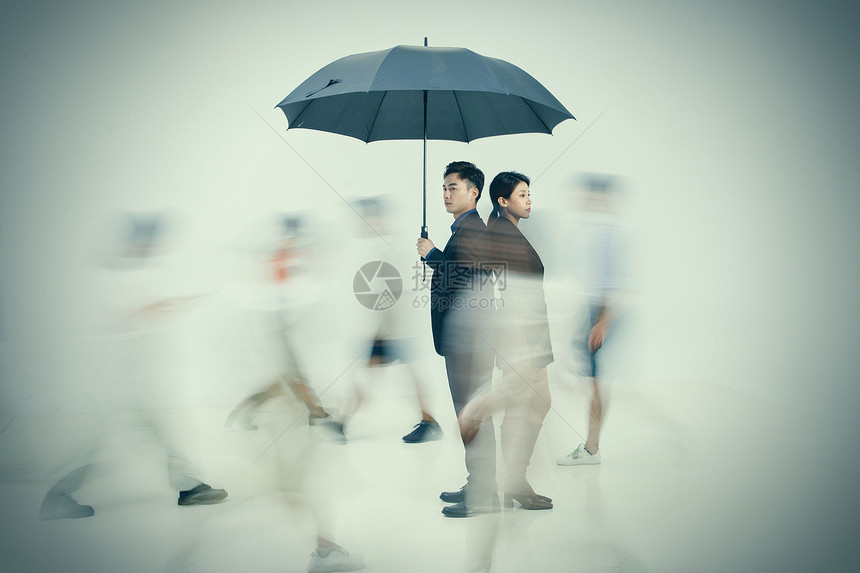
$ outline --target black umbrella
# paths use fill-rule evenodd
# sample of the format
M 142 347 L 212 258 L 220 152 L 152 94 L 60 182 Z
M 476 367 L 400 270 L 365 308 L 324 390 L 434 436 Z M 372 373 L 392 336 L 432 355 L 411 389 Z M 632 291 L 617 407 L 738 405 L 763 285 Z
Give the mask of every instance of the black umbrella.
M 426 238 L 426 140 L 431 139 L 467 142 L 489 136 L 523 133 L 549 133 L 560 122 L 573 116 L 549 91 L 523 70 L 505 61 L 482 56 L 464 48 L 428 48 L 424 46 L 398 46 L 390 49 L 347 56 L 325 66 L 301 84 L 277 105 L 286 114 L 288 129 L 301 128 L 332 132 L 356 138 L 366 142 L 401 139 L 424 139 L 424 202 L 421 236 Z

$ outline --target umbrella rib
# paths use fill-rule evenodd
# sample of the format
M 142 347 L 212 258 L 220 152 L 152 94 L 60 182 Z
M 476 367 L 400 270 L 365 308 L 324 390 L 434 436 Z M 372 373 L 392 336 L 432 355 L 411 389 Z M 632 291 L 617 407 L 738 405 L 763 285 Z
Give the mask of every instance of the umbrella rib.
M 458 94 L 457 90 L 452 90 L 453 96 L 456 104 L 459 117 L 460 117 L 467 143 L 471 141 L 468 132 L 464 118 L 463 111 L 460 105 Z
M 522 100 L 532 112 L 538 119 L 545 128 L 550 135 L 552 132 L 552 128 L 551 130 L 544 121 L 539 114 L 537 114 L 532 106 L 532 102 L 525 98 L 521 98 Z
M 288 122 L 288 129 L 294 125 L 299 122 L 300 119 L 307 109 L 313 104 L 315 100 L 310 100 L 302 109 L 300 113 L 296 116 L 292 122 Z M 283 112 L 283 107 L 282 110 Z
M 373 121 L 368 132 L 367 138 L 364 142 L 369 142 L 372 133 L 376 122 L 379 116 L 379 112 L 386 97 L 387 97 L 388 92 L 387 90 L 383 92 L 382 98 L 381 98 L 377 107 L 376 113 L 373 114 Z

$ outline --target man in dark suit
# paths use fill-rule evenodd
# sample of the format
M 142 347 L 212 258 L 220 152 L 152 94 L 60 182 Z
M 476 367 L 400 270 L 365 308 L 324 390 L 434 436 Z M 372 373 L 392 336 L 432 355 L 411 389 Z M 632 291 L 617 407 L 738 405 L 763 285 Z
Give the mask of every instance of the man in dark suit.
M 474 164 L 467 162 L 453 162 L 446 167 L 443 186 L 443 199 L 446 211 L 454 217 L 451 236 L 443 250 L 437 249 L 429 238 L 418 238 L 418 253 L 434 271 L 431 280 L 431 323 L 436 352 L 445 358 L 447 376 L 455 410 L 458 415 L 467 402 L 483 385 L 491 383 L 495 355 L 488 343 L 487 329 L 493 294 L 488 278 L 485 236 L 486 226 L 475 208 L 484 186 L 484 174 Z M 443 508 L 443 514 L 450 517 L 465 517 L 499 508 L 495 472 L 495 433 L 491 417 L 482 426 L 478 436 L 465 447 L 465 462 L 468 475 L 467 484 L 458 491 L 441 493 L 440 499 L 453 505 Z

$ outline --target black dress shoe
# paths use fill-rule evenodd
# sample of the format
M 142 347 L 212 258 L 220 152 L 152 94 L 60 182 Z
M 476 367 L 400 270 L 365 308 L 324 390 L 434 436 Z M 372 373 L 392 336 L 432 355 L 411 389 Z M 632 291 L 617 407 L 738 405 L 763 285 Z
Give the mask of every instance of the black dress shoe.
M 440 494 L 440 498 L 443 502 L 453 504 L 459 503 L 463 502 L 466 498 L 465 491 L 466 486 L 462 486 L 459 491 L 449 492 L 443 492 Z
M 467 498 L 460 502 L 442 509 L 442 513 L 447 517 L 469 517 L 480 514 L 496 512 L 500 512 L 499 497 L 495 494 L 479 502 L 473 498 Z

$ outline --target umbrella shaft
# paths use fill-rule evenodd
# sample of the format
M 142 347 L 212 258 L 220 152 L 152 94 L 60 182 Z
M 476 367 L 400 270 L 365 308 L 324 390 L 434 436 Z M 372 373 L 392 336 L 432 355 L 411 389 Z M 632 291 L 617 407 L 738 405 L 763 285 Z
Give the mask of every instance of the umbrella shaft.
M 424 90 L 423 95 L 423 104 L 424 108 L 423 113 L 423 176 L 422 180 L 423 186 L 423 209 L 422 220 L 421 237 L 427 238 L 426 212 L 427 192 L 426 183 L 427 179 L 427 90 Z M 426 44 L 426 37 L 425 39 L 425 46 Z

